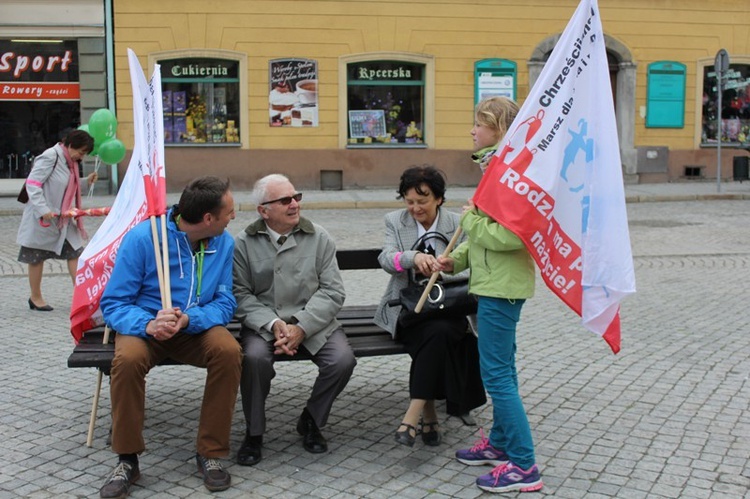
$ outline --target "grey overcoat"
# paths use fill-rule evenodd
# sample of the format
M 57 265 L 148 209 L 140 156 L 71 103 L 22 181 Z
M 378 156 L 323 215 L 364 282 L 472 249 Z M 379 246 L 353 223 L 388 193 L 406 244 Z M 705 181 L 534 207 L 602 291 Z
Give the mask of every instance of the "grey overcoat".
M 402 209 L 385 215 L 385 239 L 382 250 L 379 256 L 379 262 L 382 268 L 391 275 L 388 285 L 375 314 L 375 323 L 395 336 L 398 316 L 401 310 L 401 306 L 389 306 L 388 301 L 399 298 L 399 291 L 409 284 L 409 273 L 414 266 L 414 259 L 418 251 L 410 249 L 418 239 L 418 233 L 417 222 L 406 209 Z M 438 211 L 438 218 L 437 231 L 450 240 L 460 225 L 460 216 L 453 212 L 448 211 L 440 207 Z M 469 269 L 455 275 L 441 275 L 441 279 L 447 282 L 468 279 Z M 436 254 L 442 254 L 447 245 L 442 240 L 434 239 Z M 403 271 L 397 270 L 394 259 L 400 251 L 399 262 Z M 465 234 L 461 234 L 456 246 L 466 238 Z
M 30 199 L 25 206 L 17 236 L 17 244 L 27 247 L 51 251 L 60 255 L 66 238 L 74 250 L 83 246 L 84 241 L 74 220 L 69 218 L 64 218 L 61 229 L 57 224 L 57 219 L 50 220 L 47 227 L 42 227 L 40 220 L 43 215 L 50 212 L 60 213 L 63 199 L 70 175 L 70 170 L 64 155 L 62 143 L 58 143 L 35 158 L 32 169 L 27 178 L 26 187 Z

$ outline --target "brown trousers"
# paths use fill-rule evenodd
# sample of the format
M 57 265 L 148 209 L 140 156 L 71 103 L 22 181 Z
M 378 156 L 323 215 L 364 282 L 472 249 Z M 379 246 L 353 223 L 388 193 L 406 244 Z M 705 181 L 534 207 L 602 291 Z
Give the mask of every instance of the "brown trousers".
M 119 454 L 141 453 L 145 448 L 142 432 L 144 423 L 145 403 L 145 377 L 151 368 L 166 358 L 170 358 L 179 362 L 207 369 L 197 440 L 197 452 L 204 457 L 213 458 L 228 456 L 231 425 L 240 378 L 242 357 L 240 345 L 224 327 L 218 326 L 199 334 L 179 333 L 169 340 L 161 341 L 133 336 L 117 334 L 114 360 L 111 368 L 112 450 Z

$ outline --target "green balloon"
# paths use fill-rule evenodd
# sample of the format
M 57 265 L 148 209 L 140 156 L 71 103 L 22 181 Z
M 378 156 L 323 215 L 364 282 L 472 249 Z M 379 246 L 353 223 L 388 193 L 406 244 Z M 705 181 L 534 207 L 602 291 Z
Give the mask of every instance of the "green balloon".
M 123 142 L 116 138 L 112 138 L 99 145 L 98 154 L 103 163 L 114 164 L 121 162 L 124 157 L 126 152 Z
M 78 130 L 81 130 L 86 132 L 90 134 L 89 129 L 89 125 L 87 124 L 83 124 L 78 127 Z
M 103 108 L 94 112 L 90 118 L 88 123 L 89 133 L 96 139 L 103 143 L 108 139 L 114 138 L 116 134 L 117 120 L 114 114 L 109 109 Z

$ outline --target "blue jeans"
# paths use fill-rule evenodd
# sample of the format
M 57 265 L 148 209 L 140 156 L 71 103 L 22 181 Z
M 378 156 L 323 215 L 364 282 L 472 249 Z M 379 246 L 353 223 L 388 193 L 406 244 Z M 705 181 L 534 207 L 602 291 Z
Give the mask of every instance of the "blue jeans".
M 534 446 L 528 421 L 519 393 L 517 374 L 515 363 L 516 343 L 516 326 L 520 318 L 520 313 L 525 300 L 510 300 L 480 296 L 478 302 L 478 343 L 481 373 L 485 388 L 490 395 L 493 405 L 493 424 L 489 439 L 492 446 L 505 451 L 513 463 L 523 469 L 527 469 L 535 464 Z

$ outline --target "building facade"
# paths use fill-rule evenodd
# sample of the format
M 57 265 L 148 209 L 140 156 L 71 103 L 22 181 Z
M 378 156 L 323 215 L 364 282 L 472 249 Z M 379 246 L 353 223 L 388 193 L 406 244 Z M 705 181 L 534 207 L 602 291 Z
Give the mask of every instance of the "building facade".
M 208 170 L 231 177 L 236 188 L 247 188 L 263 174 L 286 171 L 300 188 L 339 188 L 393 186 L 406 166 L 431 163 L 446 172 L 450 185 L 475 185 L 480 175 L 470 160 L 473 107 L 482 95 L 507 95 L 523 102 L 578 4 L 576 0 L 541 2 L 450 0 L 415 3 L 357 0 L 227 0 L 221 3 L 192 0 L 112 0 L 113 72 L 119 138 L 132 149 L 132 95 L 126 51 L 130 47 L 137 53 L 148 78 L 158 62 L 164 99 L 168 189 L 180 190 L 187 180 Z M 624 176 L 627 182 L 674 181 L 717 177 L 716 144 L 722 139 L 722 177 L 731 177 L 734 156 L 745 157 L 750 131 L 750 12 L 746 0 L 702 1 L 599 0 L 608 56 Z M 80 115 L 107 104 L 103 53 L 106 46 L 103 28 L 94 26 L 102 19 L 102 2 L 64 2 L 87 13 L 70 17 L 83 26 L 67 37 L 78 44 L 81 89 Z M 715 54 L 723 47 L 730 55 L 721 113 L 717 112 Z M 26 36 L 53 35 L 36 16 L 19 15 L 9 23 L 21 28 L 23 18 L 40 25 Z M 12 2 L 19 10 L 56 2 L 26 2 Z M 98 81 L 97 88 L 84 81 L 90 76 Z M 119 166 L 122 176 L 128 157 Z M 13 39 L 6 31 L 0 38 Z

